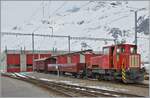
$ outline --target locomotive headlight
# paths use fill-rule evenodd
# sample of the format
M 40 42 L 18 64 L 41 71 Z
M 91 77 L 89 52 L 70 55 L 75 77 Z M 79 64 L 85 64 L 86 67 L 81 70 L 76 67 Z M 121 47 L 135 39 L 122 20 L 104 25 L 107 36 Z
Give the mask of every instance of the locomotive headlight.
M 117 49 L 117 53 L 120 53 L 120 49 Z

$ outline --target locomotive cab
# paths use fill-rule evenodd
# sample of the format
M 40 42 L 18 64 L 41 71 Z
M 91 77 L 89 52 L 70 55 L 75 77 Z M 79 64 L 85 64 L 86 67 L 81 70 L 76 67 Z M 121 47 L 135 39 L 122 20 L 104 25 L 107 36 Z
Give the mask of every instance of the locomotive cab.
M 125 44 L 121 44 L 119 45 L 111 46 L 110 49 L 110 62 L 111 62 L 110 64 L 111 68 L 114 68 L 119 70 L 120 69 L 123 67 L 128 68 L 126 69 L 133 68 L 140 68 L 140 56 L 141 55 L 137 54 L 137 49 L 136 45 Z M 130 58 L 132 57 L 133 59 Z

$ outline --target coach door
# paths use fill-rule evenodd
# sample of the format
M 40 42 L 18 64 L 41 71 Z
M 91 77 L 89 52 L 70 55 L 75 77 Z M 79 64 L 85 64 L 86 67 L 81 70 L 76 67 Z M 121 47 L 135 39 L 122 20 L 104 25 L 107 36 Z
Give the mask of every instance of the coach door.
M 113 56 L 115 47 L 113 46 L 114 47 L 110 47 L 110 67 L 113 68 L 114 68 L 114 63 Z

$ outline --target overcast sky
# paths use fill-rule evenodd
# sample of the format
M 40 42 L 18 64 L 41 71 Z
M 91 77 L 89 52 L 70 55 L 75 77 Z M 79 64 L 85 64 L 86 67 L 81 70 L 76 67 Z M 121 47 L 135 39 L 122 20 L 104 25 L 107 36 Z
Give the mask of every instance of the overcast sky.
M 12 27 L 16 26 L 20 26 L 27 23 L 32 20 L 36 18 L 37 19 L 41 19 L 43 14 L 42 13 L 42 9 L 43 1 L 2 1 L 1 6 L 1 16 L 2 24 L 1 22 L 2 26 L 2 31 L 7 31 L 8 29 L 8 31 L 12 29 Z M 50 15 L 58 8 L 65 3 L 65 4 L 68 3 L 67 1 L 45 1 L 44 4 L 46 8 L 45 9 L 45 13 L 48 14 L 44 16 L 48 16 Z M 137 4 L 137 1 L 131 1 L 136 3 L 132 6 L 136 6 L 135 5 L 139 7 L 139 8 L 142 7 L 148 7 L 149 2 L 147 1 L 143 1 L 139 3 L 139 0 Z M 67 9 L 68 8 L 75 3 L 71 1 L 69 3 L 69 7 L 68 5 L 63 7 L 63 8 Z M 83 3 L 88 2 L 86 1 L 80 1 Z

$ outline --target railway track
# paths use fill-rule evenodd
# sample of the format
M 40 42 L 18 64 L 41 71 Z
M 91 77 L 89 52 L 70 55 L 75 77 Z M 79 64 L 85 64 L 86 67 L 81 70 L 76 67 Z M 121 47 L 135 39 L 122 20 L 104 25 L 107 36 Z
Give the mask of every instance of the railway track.
M 4 76 L 10 77 L 15 79 L 22 80 L 27 82 L 32 83 L 41 87 L 47 88 L 49 90 L 59 93 L 61 95 L 68 97 L 144 97 L 142 96 L 131 94 L 129 94 L 121 92 L 111 91 L 100 89 L 85 87 L 76 85 L 72 85 L 59 82 L 53 81 L 47 81 L 41 80 L 37 78 L 30 76 L 25 75 L 21 76 L 17 74 L 13 75 L 9 74 L 1 74 Z
M 128 86 L 126 85 L 131 86 L 133 86 L 136 87 L 134 86 L 144 88 L 149 88 L 149 84 L 144 84 L 140 83 L 134 84 L 125 84 L 121 82 L 113 81 L 102 80 L 100 81 L 105 82 L 115 84 L 119 84 L 124 86 Z M 93 81 L 98 81 L 100 80 L 94 79 L 87 78 L 89 79 L 86 80 Z M 75 77 L 71 77 L 67 76 L 65 77 L 73 78 Z M 75 78 L 78 79 L 80 78 Z
M 149 88 L 149 84 L 132 84 L 132 86 L 140 87 L 145 88 Z
M 134 86 L 144 88 L 149 88 L 149 84 L 138 83 L 134 84 L 125 84 L 121 82 L 114 81 L 110 81 L 102 80 L 102 82 L 113 83 L 111 84 L 116 84 L 116 83 L 124 86 L 128 85 L 129 86 Z M 97 81 L 99 80 L 87 79 L 90 81 Z
M 135 83 L 137 84 L 125 84 L 121 82 L 113 81 L 102 80 L 100 81 L 105 82 L 115 84 L 119 84 L 124 86 L 128 86 L 126 85 L 130 86 L 134 86 L 144 88 L 149 88 L 149 84 Z M 92 81 L 98 81 L 100 80 L 87 78 L 87 80 Z M 62 76 L 65 77 L 73 78 L 75 77 L 67 76 Z M 75 79 L 79 79 L 81 78 L 77 78 Z

